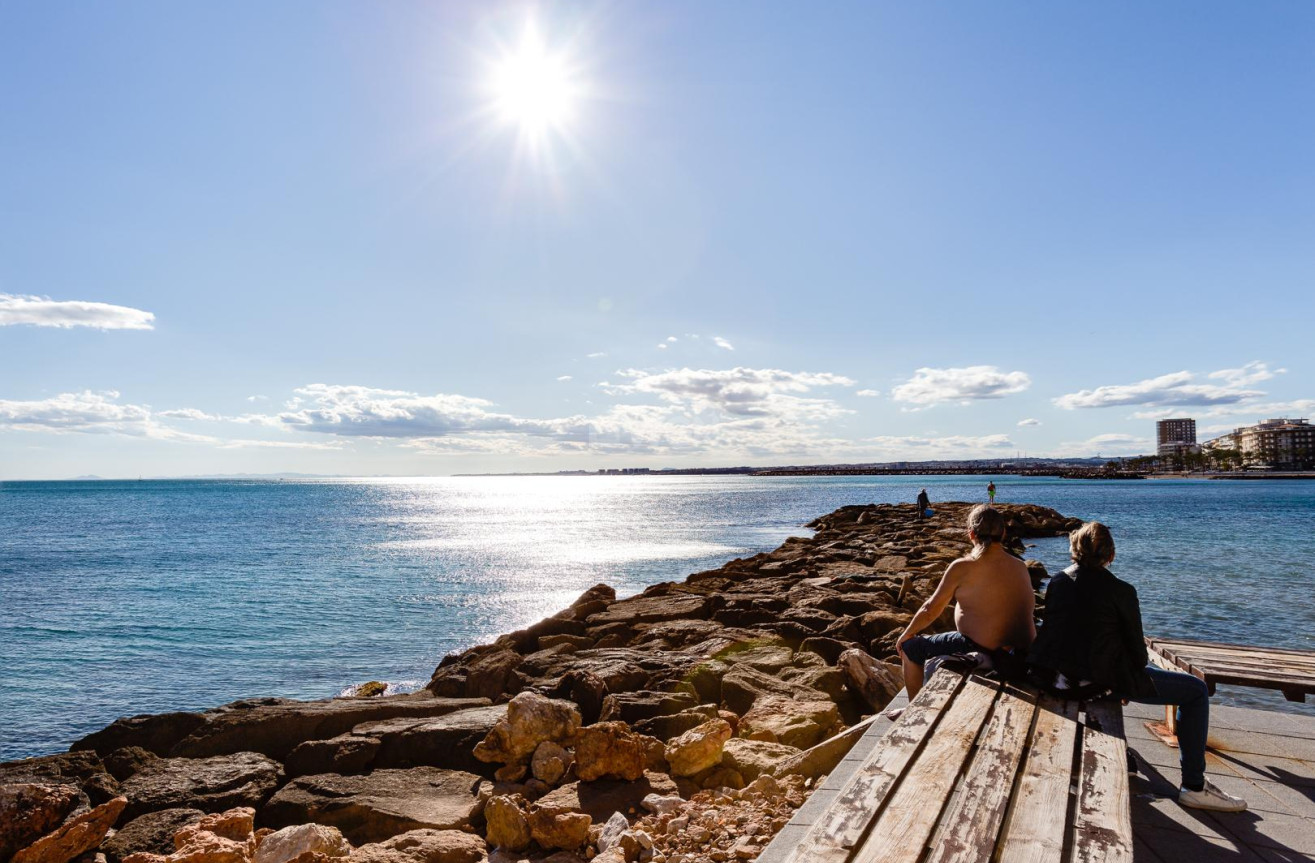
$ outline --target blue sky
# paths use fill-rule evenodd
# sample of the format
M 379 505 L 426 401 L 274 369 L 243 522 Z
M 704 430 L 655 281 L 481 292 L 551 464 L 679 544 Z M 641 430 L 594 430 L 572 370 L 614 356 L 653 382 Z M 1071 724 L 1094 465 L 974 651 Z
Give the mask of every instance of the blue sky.
M 912 4 L 564 3 L 0 3 L 0 463 L 0 478 L 283 472 L 386 474 L 1033 455 L 1149 452 L 1155 416 L 1184 415 L 1218 431 L 1267 416 L 1315 414 L 1311 325 L 1315 305 L 1315 6 L 1303 3 Z M 567 108 L 545 129 L 507 112 L 499 72 L 524 53 L 528 26 L 562 78 Z

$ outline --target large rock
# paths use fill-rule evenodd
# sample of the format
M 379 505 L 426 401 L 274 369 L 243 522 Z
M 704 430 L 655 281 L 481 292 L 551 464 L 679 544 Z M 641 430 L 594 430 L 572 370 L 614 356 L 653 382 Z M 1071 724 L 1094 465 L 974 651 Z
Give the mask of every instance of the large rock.
M 542 847 L 549 850 L 555 849 L 570 850 L 582 847 L 587 841 L 592 820 L 589 815 L 572 811 L 547 808 L 537 804 L 531 804 L 529 808 L 528 822 L 533 839 Z
M 486 762 L 514 763 L 527 760 L 541 743 L 548 740 L 560 743 L 571 740 L 582 725 L 580 712 L 573 703 L 548 698 L 533 692 L 525 692 L 516 696 L 508 703 L 506 716 L 495 724 L 482 742 L 475 747 L 474 754 L 480 760 Z
M 591 616 L 586 621 L 591 628 L 611 623 L 635 624 L 688 619 L 708 619 L 716 608 L 716 602 L 709 596 L 685 594 L 662 596 L 641 596 L 614 602 L 605 610 Z
M 560 745 L 552 741 L 545 741 L 539 745 L 531 759 L 530 770 L 534 778 L 539 780 L 550 786 L 555 785 L 561 780 L 574 761 L 573 754 Z
M 308 741 L 294 748 L 287 757 L 284 768 L 290 777 L 322 773 L 359 774 L 373 769 L 433 766 L 492 775 L 492 768 L 475 757 L 472 750 L 508 712 L 506 706 L 487 706 L 465 709 L 434 718 L 402 718 L 361 724 L 347 734 L 326 740 Z
M 600 822 L 606 821 L 612 813 L 618 811 L 627 812 L 640 806 L 644 798 L 650 794 L 669 796 L 678 792 L 675 782 L 665 774 L 647 772 L 642 779 L 633 781 L 615 780 L 600 780 L 592 782 L 575 782 L 562 786 L 536 801 L 539 806 L 558 811 L 576 811 L 588 814 L 593 819 Z
M 174 836 L 176 851 L 165 856 L 144 852 L 134 853 L 125 858 L 123 863 L 248 863 L 255 853 L 257 844 L 253 830 L 254 811 L 249 807 L 236 807 L 221 813 L 206 815 L 199 822 L 183 827 Z
M 665 752 L 673 776 L 692 776 L 720 764 L 723 746 L 732 734 L 732 729 L 729 723 L 721 719 L 714 719 L 704 723 L 682 734 L 668 743 Z
M 857 649 L 850 649 L 841 654 L 837 663 L 845 677 L 846 683 L 870 706 L 877 711 L 883 709 L 904 686 L 902 671 L 898 666 L 876 660 L 864 651 Z
M 762 774 L 772 774 L 782 763 L 802 753 L 797 747 L 775 743 L 739 738 L 732 738 L 726 742 L 723 751 L 722 765 L 739 773 L 745 780 L 750 782 Z
M 377 770 L 367 776 L 343 776 L 328 774 L 298 778 L 279 790 L 261 811 L 263 823 L 277 827 L 312 822 L 338 827 L 353 844 L 377 842 L 407 831 L 425 828 L 441 830 L 472 828 L 479 821 L 491 786 L 479 776 L 470 773 L 430 767 L 419 767 L 408 770 Z
M 18 850 L 54 830 L 79 803 L 80 794 L 75 786 L 66 784 L 15 783 L 0 785 L 0 861 L 6 861 Z
M 490 798 L 485 810 L 487 842 L 497 848 L 512 851 L 521 850 L 528 846 L 532 839 L 525 809 L 518 797 L 501 795 Z
M 747 712 L 759 698 L 768 695 L 780 696 L 789 699 L 812 700 L 824 696 L 815 690 L 774 677 L 745 665 L 736 665 L 722 679 L 722 698 L 726 705 L 735 712 L 742 715 Z
M 200 757 L 244 751 L 254 751 L 281 760 L 297 745 L 307 740 L 325 739 L 340 735 L 365 722 L 374 722 L 401 717 L 419 718 L 441 716 L 458 710 L 487 705 L 489 701 L 477 698 L 439 698 L 424 692 L 366 699 L 349 698 L 307 702 L 273 699 L 257 702 L 238 702 L 205 714 L 207 722 L 178 743 L 170 753 L 175 756 Z
M 104 755 L 127 746 L 141 748 L 159 756 L 168 756 L 179 742 L 206 723 L 205 715 L 194 712 L 174 712 L 165 714 L 143 715 L 118 719 L 105 728 L 91 734 L 74 743 L 71 747 L 72 751 L 91 750 Z
M 116 830 L 115 834 L 104 842 L 100 848 L 110 863 L 118 863 L 132 853 L 143 852 L 165 855 L 175 850 L 174 835 L 184 828 L 197 823 L 206 815 L 201 810 L 189 808 L 172 808 L 149 813 L 139 816 Z
M 128 802 L 126 798 L 117 797 L 66 821 L 55 830 L 16 852 L 12 858 L 12 863 L 65 863 L 99 846 L 107 833 L 123 811 Z
M 640 735 L 635 734 L 624 722 L 600 722 L 580 730 L 575 744 L 576 774 L 581 781 L 591 781 L 605 777 L 617 779 L 636 780 L 643 776 L 646 762 L 645 745 Z
M 147 765 L 122 783 L 122 790 L 128 801 L 126 816 L 132 819 L 147 812 L 171 808 L 188 807 L 208 812 L 218 812 L 234 807 L 259 807 L 277 788 L 282 778 L 281 766 L 271 759 L 253 752 L 241 752 L 233 754 L 200 759 L 182 758 L 162 758 Z
M 809 700 L 785 698 L 769 694 L 759 699 L 741 719 L 737 730 L 738 736 L 805 749 L 823 740 L 836 725 L 840 716 L 835 702 L 815 698 Z
M 638 692 L 616 693 L 607 695 L 603 703 L 599 720 L 604 721 L 620 721 L 632 724 L 655 717 L 671 715 L 696 706 L 699 701 L 689 692 L 670 692 L 636 691 Z
M 302 824 L 283 828 L 265 836 L 259 844 L 253 863 L 288 863 L 304 853 L 320 854 L 329 857 L 345 857 L 353 849 L 337 828 L 319 824 Z
M 379 843 L 367 844 L 353 851 L 345 863 L 480 863 L 487 860 L 487 845 L 479 836 L 455 830 L 418 829 L 401 834 Z

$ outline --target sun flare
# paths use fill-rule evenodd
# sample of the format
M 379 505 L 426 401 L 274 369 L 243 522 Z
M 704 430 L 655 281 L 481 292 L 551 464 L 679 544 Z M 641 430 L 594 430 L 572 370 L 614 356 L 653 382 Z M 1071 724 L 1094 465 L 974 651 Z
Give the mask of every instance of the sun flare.
M 501 58 L 494 68 L 493 83 L 495 110 L 502 121 L 519 126 L 521 130 L 533 136 L 539 136 L 550 130 L 561 130 L 571 119 L 578 88 L 567 57 L 563 53 L 551 53 L 531 22 L 526 26 L 519 44 Z

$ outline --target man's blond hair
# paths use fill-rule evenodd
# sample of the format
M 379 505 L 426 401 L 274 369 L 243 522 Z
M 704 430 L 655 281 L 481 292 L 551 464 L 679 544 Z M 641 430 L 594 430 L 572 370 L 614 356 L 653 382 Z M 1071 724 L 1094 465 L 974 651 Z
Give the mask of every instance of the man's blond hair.
M 1080 566 L 1106 566 L 1113 560 L 1115 552 L 1114 542 L 1110 530 L 1102 523 L 1093 521 L 1085 523 L 1070 534 L 1070 549 L 1071 559 Z

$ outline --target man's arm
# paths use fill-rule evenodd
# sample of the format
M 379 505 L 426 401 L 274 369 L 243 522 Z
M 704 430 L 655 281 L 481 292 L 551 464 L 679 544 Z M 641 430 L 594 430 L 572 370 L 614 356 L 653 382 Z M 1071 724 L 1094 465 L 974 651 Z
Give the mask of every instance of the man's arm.
M 915 636 L 940 617 L 953 598 L 958 585 L 960 563 L 956 561 L 948 567 L 936 589 L 915 614 L 904 631 L 897 640 L 897 648 L 903 653 L 902 644 Z

